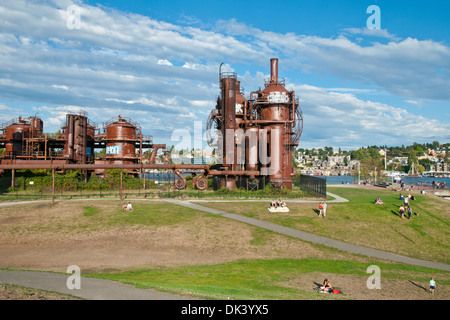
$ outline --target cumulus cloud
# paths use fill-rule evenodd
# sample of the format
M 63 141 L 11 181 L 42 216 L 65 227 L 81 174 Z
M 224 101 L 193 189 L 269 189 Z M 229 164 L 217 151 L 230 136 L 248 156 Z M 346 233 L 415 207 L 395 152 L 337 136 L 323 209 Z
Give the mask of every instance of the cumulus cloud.
M 358 98 L 356 94 L 367 94 L 381 91 L 400 97 L 410 105 L 417 101 L 450 100 L 450 49 L 446 45 L 430 40 L 421 40 L 412 38 L 400 39 L 386 30 L 374 31 L 347 27 L 338 37 L 327 38 L 290 33 L 282 34 L 258 29 L 235 20 L 218 21 L 212 30 L 201 28 L 198 20 L 183 26 L 156 20 L 149 17 L 86 4 L 81 1 L 59 0 L 37 2 L 18 0 L 1 3 L 0 8 L 0 105 L 10 105 L 5 101 L 15 101 L 18 106 L 31 104 L 46 117 L 44 121 L 55 128 L 57 121 L 64 121 L 63 114 L 74 106 L 87 111 L 94 121 L 102 122 L 121 113 L 136 116 L 147 134 L 164 138 L 170 137 L 173 130 L 192 126 L 192 121 L 206 121 L 209 110 L 214 108 L 218 93 L 218 67 L 223 61 L 222 71 L 238 72 L 242 87 L 249 92 L 263 85 L 269 58 L 280 57 L 290 73 L 297 72 L 297 77 L 289 80 L 302 100 L 305 117 L 304 139 L 320 143 L 332 138 L 336 143 L 351 140 L 357 145 L 366 138 L 379 142 L 388 139 L 407 139 L 406 132 L 412 137 L 449 136 L 445 129 L 448 123 L 414 115 L 399 107 Z M 332 74 L 340 79 L 354 81 L 361 85 L 356 88 L 323 88 L 301 84 L 301 75 L 307 72 L 317 75 Z M 74 18 L 68 8 L 72 5 L 78 6 L 80 15 L 79 28 L 68 28 L 68 19 Z M 355 36 L 386 39 L 386 43 L 374 42 L 363 44 L 351 39 Z M 394 128 L 398 122 L 405 123 L 404 130 L 385 134 L 382 125 Z M 328 121 L 323 130 L 317 130 L 314 125 Z M 430 130 L 424 130 L 424 123 L 428 123 Z
M 450 124 L 411 113 L 405 109 L 387 104 L 358 98 L 352 93 L 329 92 L 327 89 L 308 85 L 293 85 L 294 90 L 300 98 L 300 103 L 304 116 L 304 134 L 300 142 L 311 146 L 324 145 L 330 145 L 334 147 L 353 148 L 370 145 L 398 145 L 399 140 L 405 144 L 416 142 L 424 142 L 431 141 L 437 137 L 450 138 L 449 128 Z

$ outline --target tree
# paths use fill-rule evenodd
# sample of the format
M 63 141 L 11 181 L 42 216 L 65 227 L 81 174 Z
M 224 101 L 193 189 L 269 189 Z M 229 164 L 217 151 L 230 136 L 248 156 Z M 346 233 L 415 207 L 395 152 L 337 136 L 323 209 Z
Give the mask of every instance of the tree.
M 417 167 L 418 165 L 417 153 L 416 152 L 413 148 L 410 148 L 408 154 L 408 165 L 411 169 L 413 165 Z
M 325 154 L 329 156 L 332 156 L 333 154 L 333 148 L 331 147 L 325 146 L 324 149 Z
M 377 149 L 372 147 L 368 149 L 369 154 L 370 158 L 375 159 L 379 159 L 381 156 Z

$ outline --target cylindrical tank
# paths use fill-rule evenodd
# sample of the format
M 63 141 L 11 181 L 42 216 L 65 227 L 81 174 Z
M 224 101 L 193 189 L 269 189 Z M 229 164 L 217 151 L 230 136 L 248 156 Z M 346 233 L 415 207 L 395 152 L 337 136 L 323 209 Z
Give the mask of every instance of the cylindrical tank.
M 5 138 L 8 142 L 5 145 L 5 150 L 7 155 L 21 155 L 22 151 L 23 143 L 24 139 L 29 137 L 30 131 L 31 126 L 29 122 L 22 120 L 22 117 L 19 117 L 19 120 L 13 123 L 5 128 Z
M 262 106 L 260 114 L 262 120 L 281 122 L 276 124 L 268 124 L 266 128 L 269 134 L 268 148 L 270 163 L 268 167 L 269 181 L 272 185 L 279 187 L 285 185 L 288 189 L 292 189 L 292 182 L 291 178 L 292 168 L 292 164 L 287 162 L 287 150 L 291 140 L 288 129 L 291 125 L 289 124 L 292 101 L 290 93 L 278 79 L 278 59 L 271 59 L 271 73 L 270 80 L 263 91 L 259 100 Z
M 237 80 L 235 74 L 228 74 L 220 79 L 222 92 L 221 95 L 222 99 L 221 112 L 220 112 L 223 117 L 222 130 L 223 144 L 225 152 L 222 154 L 224 155 L 223 164 L 231 170 L 233 169 L 233 165 L 236 165 L 236 155 L 235 150 L 234 132 L 230 133 L 229 129 L 234 130 L 236 129 L 236 90 Z
M 31 130 L 32 134 L 31 132 L 32 137 L 39 137 L 43 136 L 43 122 L 40 118 L 34 117 L 32 117 L 28 119 L 30 119 Z
M 64 128 L 64 135 L 66 142 L 64 147 L 63 154 L 64 158 L 74 162 L 81 163 L 86 163 L 87 132 L 87 117 L 84 115 L 70 114 L 66 114 L 66 124 Z
M 137 126 L 126 120 L 119 115 L 118 119 L 114 121 L 109 123 L 106 127 L 106 158 L 109 162 L 122 163 L 131 163 L 135 162 L 131 159 L 135 158 L 135 145 Z M 118 162 L 119 161 L 128 158 L 128 161 Z
M 245 157 L 246 161 L 246 170 L 251 170 L 249 171 L 258 170 L 258 162 L 259 160 L 258 155 L 258 151 L 259 147 L 258 142 L 259 128 L 257 127 L 251 127 L 246 130 L 246 153 Z

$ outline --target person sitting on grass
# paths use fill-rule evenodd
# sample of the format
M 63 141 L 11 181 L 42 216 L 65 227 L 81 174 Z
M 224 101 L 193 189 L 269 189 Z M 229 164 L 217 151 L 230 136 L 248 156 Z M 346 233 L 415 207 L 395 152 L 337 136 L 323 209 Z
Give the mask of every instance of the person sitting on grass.
M 278 199 L 277 203 L 277 207 L 282 207 L 282 203 L 281 199 Z
M 399 199 L 401 200 L 404 200 L 403 194 L 401 192 L 400 195 Z
M 326 279 L 324 279 L 323 284 L 320 288 L 320 291 L 324 292 L 329 293 L 332 291 L 332 286 L 330 282 Z
M 375 202 L 375 204 L 382 205 L 386 204 L 383 202 L 382 202 L 381 198 L 377 198 Z
M 133 208 L 131 202 L 129 202 L 127 206 L 127 211 L 133 211 Z
M 128 211 L 128 207 L 126 203 L 124 203 L 122 207 L 122 210 Z

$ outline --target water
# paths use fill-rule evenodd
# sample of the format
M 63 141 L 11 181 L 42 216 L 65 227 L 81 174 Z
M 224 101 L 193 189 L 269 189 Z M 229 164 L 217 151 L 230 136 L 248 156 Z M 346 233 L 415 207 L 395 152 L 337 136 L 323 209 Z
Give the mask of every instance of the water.
M 443 182 L 446 184 L 445 189 L 449 190 L 450 186 L 450 178 L 426 177 L 414 177 L 404 176 L 402 178 L 406 186 L 408 186 L 412 184 L 416 186 L 427 186 L 431 187 L 433 181 L 437 181 L 438 183 Z M 358 184 L 358 176 L 315 176 L 321 178 L 326 179 L 327 184 L 343 184 Z M 169 178 L 169 176 L 172 183 L 177 176 L 170 172 L 165 173 L 161 172 L 155 172 L 155 181 L 167 181 Z M 383 177 L 376 180 L 381 182 L 383 179 L 388 182 L 392 181 L 392 177 Z M 153 173 L 146 173 L 146 179 L 153 180 Z M 193 174 L 182 172 L 183 176 L 187 176 Z M 361 183 L 365 180 L 361 177 L 360 181 Z
M 148 180 L 154 180 L 159 182 L 160 181 L 167 181 L 170 179 L 172 183 L 178 176 L 176 175 L 172 172 L 157 172 L 153 173 L 146 173 L 145 175 L 145 179 Z M 185 173 L 185 172 L 181 174 L 185 177 L 186 177 L 193 174 L 191 173 Z
M 450 184 L 450 178 L 428 177 L 415 177 L 406 176 L 402 177 L 403 182 L 404 180 L 406 187 L 412 184 L 415 186 L 424 186 L 431 187 L 433 181 L 437 181 L 439 183 L 443 182 L 446 184 L 445 189 L 449 190 Z M 345 185 L 346 184 L 358 184 L 358 176 L 317 176 L 320 178 L 325 178 L 328 184 L 342 184 L 343 181 Z M 392 182 L 392 177 L 383 177 L 377 181 L 382 181 L 383 179 L 388 182 Z M 361 177 L 360 181 L 361 183 L 365 180 Z

